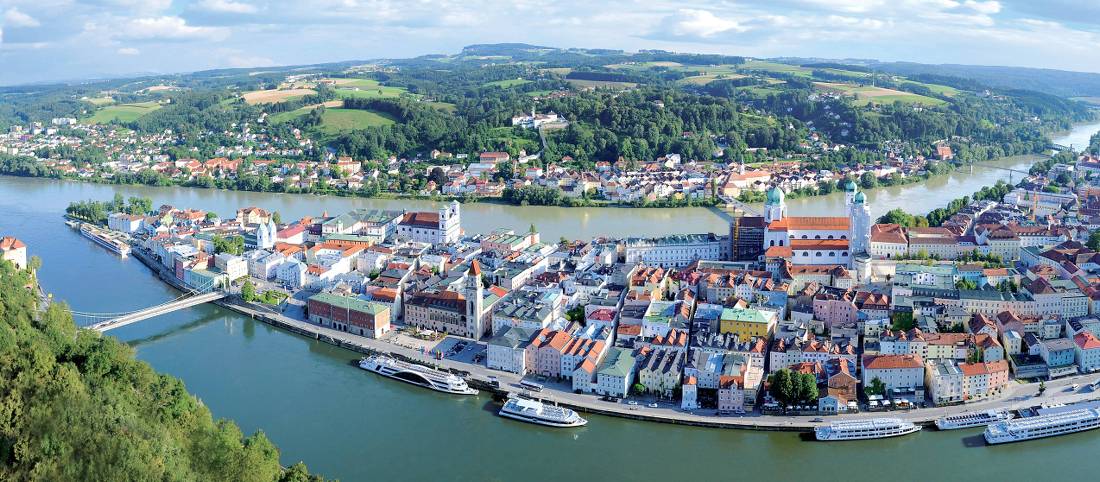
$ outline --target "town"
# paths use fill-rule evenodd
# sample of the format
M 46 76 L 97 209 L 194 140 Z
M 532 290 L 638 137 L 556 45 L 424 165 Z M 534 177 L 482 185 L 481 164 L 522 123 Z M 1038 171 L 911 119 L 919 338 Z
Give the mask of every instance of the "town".
M 711 416 L 824 415 L 968 404 L 1045 390 L 1044 382 L 1100 371 L 1100 263 L 1094 233 L 1100 191 L 1091 183 L 1100 161 L 1084 154 L 1071 164 L 1047 163 L 1049 171 L 1028 178 L 1015 187 L 1002 186 L 1000 199 L 970 200 L 933 228 L 872 221 L 866 196 L 852 179 L 843 184 L 846 210 L 831 217 L 789 216 L 782 187 L 768 187 L 763 216 L 737 216 L 725 232 L 638 238 L 544 241 L 536 229 L 467 233 L 462 228 L 462 205 L 455 200 L 429 212 L 362 210 L 288 220 L 260 207 L 242 207 L 232 217 L 166 205 L 152 210 L 150 200 L 74 203 L 68 214 L 95 232 L 89 238 L 128 239 L 128 249 L 158 264 L 182 285 L 195 290 L 227 289 L 244 304 L 355 336 L 417 351 L 428 359 L 457 361 L 494 379 L 514 379 L 564 400 L 622 404 L 624 410 L 668 409 Z M 0 242 L 4 257 L 26 267 L 26 245 L 12 237 Z M 1043 189 L 1070 181 L 1078 189 Z M 118 253 L 117 244 L 99 243 Z M 1034 386 L 1012 381 L 1042 381 Z
M 10 127 L 0 138 L 0 154 L 32 160 L 41 174 L 88 181 L 233 188 L 264 191 L 451 198 L 469 201 L 503 197 L 509 202 L 571 205 L 591 203 L 638 206 L 700 205 L 715 204 L 724 199 L 759 202 L 769 186 L 779 186 L 789 194 L 811 195 L 832 193 L 844 179 L 858 179 L 863 188 L 914 182 L 951 170 L 956 159 L 949 140 L 944 139 L 929 148 L 935 155 L 903 154 L 889 144 L 872 156 L 878 161 L 845 165 L 836 170 L 820 169 L 804 161 L 826 155 L 846 156 L 863 151 L 852 146 L 831 143 L 812 131 L 799 144 L 798 153 L 772 154 L 765 148 L 748 148 L 739 160 L 731 162 L 721 138 L 712 159 L 688 159 L 674 152 L 648 161 L 622 159 L 596 162 L 592 168 L 580 168 L 568 154 L 557 161 L 541 159 L 541 153 L 491 151 L 453 154 L 433 149 L 421 158 L 354 159 L 320 147 L 298 129 L 270 129 L 263 116 L 224 132 L 206 132 L 226 140 L 205 159 L 197 148 L 181 149 L 189 137 L 169 131 L 142 133 L 110 124 L 93 124 L 66 117 Z M 531 114 L 512 118 L 515 129 L 561 129 L 565 122 L 553 114 Z

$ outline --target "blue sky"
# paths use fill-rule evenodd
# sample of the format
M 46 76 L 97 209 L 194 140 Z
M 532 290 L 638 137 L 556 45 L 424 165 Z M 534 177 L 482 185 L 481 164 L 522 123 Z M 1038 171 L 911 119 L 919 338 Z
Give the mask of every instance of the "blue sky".
M 1022 66 L 1100 72 L 1100 1 L 1040 0 L 747 0 L 732 1 L 526 0 L 495 1 L 481 0 L 420 1 L 416 0 L 0 0 L 0 84 L 188 71 L 228 67 L 253 67 L 454 52 L 471 43 L 521 42 L 561 47 L 593 47 L 632 50 L 648 48 L 755 56 L 803 56 Z

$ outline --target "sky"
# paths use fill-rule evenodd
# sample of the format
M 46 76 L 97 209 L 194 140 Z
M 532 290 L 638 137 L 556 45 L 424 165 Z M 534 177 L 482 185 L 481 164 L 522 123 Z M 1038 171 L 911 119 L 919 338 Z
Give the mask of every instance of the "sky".
M 675 51 L 769 57 L 793 56 L 1021 66 L 1100 72 L 1100 0 L 739 0 L 735 1 L 509 0 L 0 0 L 0 85 L 192 71 L 232 67 L 256 67 L 455 53 L 468 44 L 514 42 L 560 47 L 612 48 L 630 51 L 655 48 Z

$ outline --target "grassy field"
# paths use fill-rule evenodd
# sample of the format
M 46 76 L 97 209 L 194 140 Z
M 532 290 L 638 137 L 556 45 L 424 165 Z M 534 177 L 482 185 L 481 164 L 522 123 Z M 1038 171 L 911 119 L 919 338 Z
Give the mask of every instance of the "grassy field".
M 273 114 L 268 117 L 268 122 L 271 124 L 277 124 L 282 123 L 303 115 L 320 106 L 321 105 L 309 105 L 295 110 Z M 329 109 L 342 107 L 343 102 L 338 100 L 336 101 L 330 101 L 322 104 Z
M 114 99 L 109 96 L 104 96 L 100 97 L 92 98 L 87 98 L 80 99 L 86 102 L 90 103 L 96 106 L 102 106 L 110 104 L 114 102 Z
M 426 104 L 437 109 L 447 112 L 451 113 L 456 112 L 457 106 L 451 103 L 443 102 L 426 102 Z
M 388 114 L 366 110 L 333 108 L 326 109 L 322 117 L 323 121 L 320 130 L 327 134 L 332 134 L 371 127 L 395 124 L 395 119 Z
M 1071 100 L 1075 100 L 1096 106 L 1100 106 L 1100 97 L 1072 97 Z
M 593 88 L 631 89 L 637 86 L 637 84 L 632 82 L 599 81 L 594 80 L 567 79 L 567 82 L 578 88 L 584 89 Z
M 565 76 L 572 72 L 572 68 L 564 67 L 559 67 L 555 68 L 548 68 L 540 69 L 541 71 L 545 71 L 556 75 Z
M 293 89 L 282 89 L 262 90 L 247 92 L 242 95 L 246 103 L 253 105 L 265 103 L 278 103 L 311 95 L 316 93 L 313 89 L 295 88 Z
M 133 121 L 152 111 L 159 109 L 161 105 L 155 102 L 143 102 L 143 103 L 111 105 L 97 110 L 93 115 L 85 120 L 91 123 L 107 123 L 112 121 L 127 122 Z
M 512 127 L 500 127 L 490 129 L 490 134 L 493 141 L 502 145 L 503 148 L 515 147 L 519 149 L 524 149 L 531 153 L 539 150 L 539 142 L 535 140 L 516 136 Z
M 780 73 L 784 73 L 808 77 L 811 75 L 812 70 L 804 67 L 773 62 L 754 60 L 749 60 L 740 66 L 740 70 L 756 70 Z
M 866 105 L 870 103 L 892 103 L 898 101 L 926 105 L 935 105 L 944 104 L 942 100 L 902 91 L 879 87 L 861 86 L 850 84 L 815 82 L 816 86 L 821 89 L 836 92 L 855 97 L 857 105 Z
M 371 79 L 327 79 L 336 82 L 335 92 L 338 98 L 391 98 L 398 97 L 403 94 L 408 93 L 406 89 L 399 87 L 383 86 L 378 81 Z
M 948 86 L 910 81 L 905 81 L 924 86 L 930 89 L 932 92 L 950 97 L 956 96 L 959 92 L 958 89 Z
M 741 74 L 725 73 L 711 73 L 713 74 L 708 74 L 692 76 L 681 79 L 677 82 L 684 84 L 705 85 L 715 80 L 724 79 L 735 79 L 747 77 L 747 76 Z
M 495 81 L 482 84 L 483 87 L 500 87 L 505 89 L 517 86 L 526 84 L 531 82 L 530 80 L 522 79 L 507 79 L 505 80 Z

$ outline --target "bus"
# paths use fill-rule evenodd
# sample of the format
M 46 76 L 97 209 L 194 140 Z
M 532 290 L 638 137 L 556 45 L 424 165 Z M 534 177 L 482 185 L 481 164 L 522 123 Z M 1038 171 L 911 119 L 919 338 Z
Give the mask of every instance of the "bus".
M 543 386 L 539 384 L 527 381 L 521 381 L 519 385 L 523 388 L 527 390 L 535 392 L 539 392 L 543 390 Z

